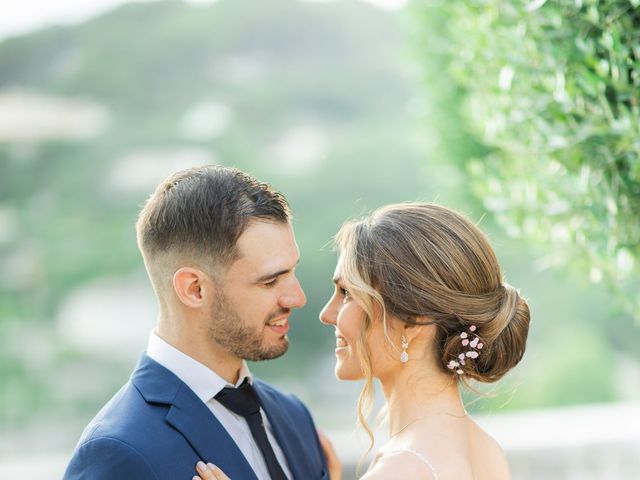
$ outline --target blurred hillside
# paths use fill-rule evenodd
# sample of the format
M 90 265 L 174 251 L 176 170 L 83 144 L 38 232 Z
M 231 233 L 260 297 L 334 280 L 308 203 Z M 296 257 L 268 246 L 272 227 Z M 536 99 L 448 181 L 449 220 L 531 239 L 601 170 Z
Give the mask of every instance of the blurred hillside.
M 251 366 L 256 372 L 293 390 L 309 402 L 322 422 L 336 425 L 354 420 L 349 404 L 358 385 L 339 384 L 332 379 L 334 335 L 316 319 L 329 294 L 335 256 L 326 245 L 343 220 L 387 203 L 418 199 L 443 203 L 480 220 L 486 212 L 470 195 L 465 175 L 457 170 L 455 159 L 478 147 L 450 133 L 461 126 L 454 102 L 441 104 L 447 86 L 432 76 L 430 97 L 417 101 L 419 88 L 402 31 L 404 17 L 353 1 L 309 3 L 290 0 L 224 0 L 207 7 L 171 1 L 126 5 L 77 27 L 53 28 L 0 42 L 0 411 L 0 452 L 10 452 L 26 441 L 33 447 L 50 448 L 52 436 L 63 450 L 72 447 L 81 428 L 127 377 L 155 319 L 154 301 L 135 245 L 134 224 L 139 207 L 158 182 L 174 170 L 211 162 L 235 166 L 273 184 L 287 195 L 295 214 L 295 226 L 302 255 L 299 276 L 308 298 L 307 306 L 293 318 L 291 350 L 283 359 Z M 541 266 L 544 253 L 509 239 L 486 216 L 480 225 L 489 232 L 511 284 L 519 286 L 531 302 L 534 320 L 528 354 L 514 375 L 498 389 L 499 394 L 471 407 L 476 409 L 528 407 L 639 398 L 638 388 L 623 381 L 639 371 L 628 317 L 608 305 L 605 296 L 583 279 Z
M 321 353 L 332 352 L 332 334 L 317 321 L 317 313 L 329 292 L 334 256 L 325 246 L 344 218 L 384 203 L 415 198 L 429 189 L 425 166 L 405 114 L 410 94 L 407 80 L 400 68 L 401 40 L 394 16 L 360 3 L 318 4 L 271 0 L 262 2 L 232 1 L 199 8 L 174 1 L 127 5 L 78 27 L 47 29 L 28 36 L 5 40 L 0 47 L 0 256 L 3 266 L 0 279 L 2 383 L 0 398 L 4 424 L 15 426 L 50 418 L 51 410 L 64 417 L 85 419 L 122 383 L 146 342 L 146 335 L 155 317 L 155 307 L 135 244 L 133 225 L 140 205 L 161 179 L 174 170 L 198 164 L 217 163 L 236 166 L 268 181 L 287 194 L 295 212 L 298 238 L 304 256 L 299 275 L 309 297 L 308 307 L 295 318 L 292 352 L 264 373 L 297 375 Z

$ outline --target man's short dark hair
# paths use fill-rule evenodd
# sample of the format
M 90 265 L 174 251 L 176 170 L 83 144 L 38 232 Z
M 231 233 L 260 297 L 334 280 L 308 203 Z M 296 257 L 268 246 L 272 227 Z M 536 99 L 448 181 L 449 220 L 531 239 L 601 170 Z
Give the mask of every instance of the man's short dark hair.
M 149 260 L 162 253 L 174 253 L 194 258 L 205 258 L 213 266 L 228 267 L 238 255 L 236 246 L 237 240 L 252 220 L 259 219 L 282 223 L 289 222 L 291 217 L 289 206 L 284 196 L 269 185 L 259 181 L 255 178 L 234 168 L 218 166 L 206 166 L 183 170 L 172 175 L 160 184 L 148 200 L 140 213 L 136 226 L 138 245 L 144 257 Z

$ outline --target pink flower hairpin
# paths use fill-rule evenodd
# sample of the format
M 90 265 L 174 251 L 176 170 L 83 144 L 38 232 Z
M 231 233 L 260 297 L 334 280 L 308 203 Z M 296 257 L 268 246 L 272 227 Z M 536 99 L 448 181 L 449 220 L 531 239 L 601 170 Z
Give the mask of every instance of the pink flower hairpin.
M 477 330 L 476 325 L 471 325 L 468 330 L 468 332 L 462 332 L 460 335 L 462 346 L 468 348 L 458 355 L 457 360 L 451 360 L 447 366 L 450 370 L 455 370 L 456 373 L 460 375 L 464 374 L 464 371 L 459 367 L 466 365 L 466 359 L 476 359 L 479 355 L 484 345 L 478 336 L 473 333 Z M 470 337 L 474 334 L 474 338 Z

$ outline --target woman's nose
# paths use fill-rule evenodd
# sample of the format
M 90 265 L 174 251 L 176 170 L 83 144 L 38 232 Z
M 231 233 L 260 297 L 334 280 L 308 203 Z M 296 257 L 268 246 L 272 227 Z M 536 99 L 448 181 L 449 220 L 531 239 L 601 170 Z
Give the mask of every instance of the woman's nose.
M 329 301 L 321 311 L 319 317 L 321 323 L 328 325 L 336 325 L 336 317 L 335 310 L 332 306 L 333 301 Z

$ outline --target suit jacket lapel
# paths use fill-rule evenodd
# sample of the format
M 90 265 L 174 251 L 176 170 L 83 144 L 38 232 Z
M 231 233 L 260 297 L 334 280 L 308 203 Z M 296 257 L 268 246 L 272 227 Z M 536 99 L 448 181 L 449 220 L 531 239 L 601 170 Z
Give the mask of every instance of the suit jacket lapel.
M 257 480 L 256 476 L 246 459 L 234 441 L 206 405 L 175 375 L 144 354 L 132 377 L 132 381 L 148 403 L 159 403 L 168 405 L 168 412 L 165 419 L 172 427 L 179 431 L 202 460 L 216 464 L 231 478 Z
M 269 420 L 275 437 L 285 456 L 294 479 L 302 479 L 308 476 L 307 472 L 304 468 L 307 454 L 303 447 L 303 444 L 298 437 L 296 427 L 286 411 L 281 405 L 266 392 L 261 387 L 259 382 L 254 382 L 254 386 L 259 398 L 261 404 Z

